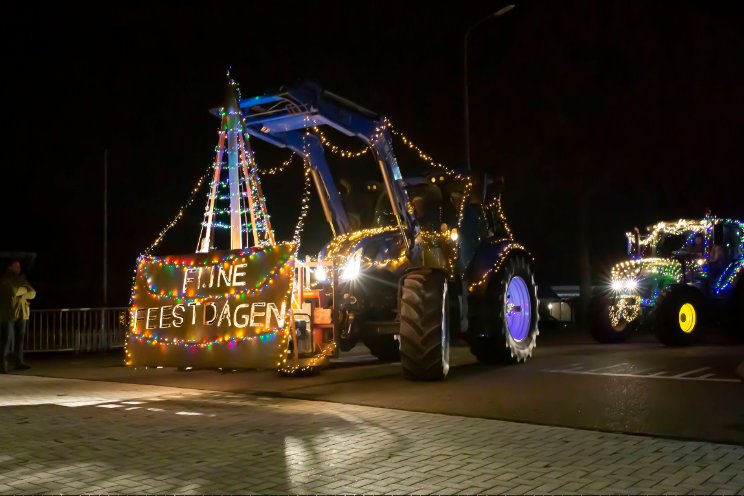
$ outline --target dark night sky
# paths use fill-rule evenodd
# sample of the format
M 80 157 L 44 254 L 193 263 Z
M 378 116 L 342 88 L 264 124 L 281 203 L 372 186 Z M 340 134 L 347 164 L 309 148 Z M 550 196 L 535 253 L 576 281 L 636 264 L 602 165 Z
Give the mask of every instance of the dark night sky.
M 0 229 L 0 250 L 30 250 L 40 254 L 32 279 L 40 289 L 39 306 L 88 306 L 101 304 L 102 182 L 103 149 L 109 148 L 110 304 L 126 305 L 135 258 L 173 216 L 212 157 L 218 121 L 206 111 L 221 103 L 227 65 L 232 64 L 244 96 L 258 95 L 304 77 L 384 115 L 437 159 L 456 167 L 463 165 L 462 110 L 462 36 L 468 24 L 503 6 L 504 2 L 434 4 L 397 2 L 241 3 L 162 7 L 153 5 L 85 8 L 30 3 L 5 6 L 2 23 L 4 135 Z M 701 216 L 707 206 L 720 215 L 743 217 L 744 102 L 744 5 L 733 2 L 598 2 L 522 2 L 508 15 L 477 29 L 471 38 L 470 62 L 473 165 L 479 170 L 490 169 L 506 177 L 505 205 L 514 230 L 536 255 L 540 281 L 577 284 L 577 212 L 585 197 L 591 228 L 591 262 L 597 276 L 624 252 L 624 229 L 664 219 Z M 281 238 L 288 238 L 297 214 L 300 190 L 300 167 L 265 182 L 268 205 Z M 200 195 L 192 211 L 163 244 L 163 252 L 190 252 L 195 246 L 204 197 Z M 304 240 L 314 250 L 328 233 L 316 202 Z M 269 167 L 285 159 L 289 152 L 258 144 L 258 165 Z M 397 146 L 403 172 L 420 167 L 416 158 Z M 334 163 L 334 167 L 372 165 L 361 160 Z

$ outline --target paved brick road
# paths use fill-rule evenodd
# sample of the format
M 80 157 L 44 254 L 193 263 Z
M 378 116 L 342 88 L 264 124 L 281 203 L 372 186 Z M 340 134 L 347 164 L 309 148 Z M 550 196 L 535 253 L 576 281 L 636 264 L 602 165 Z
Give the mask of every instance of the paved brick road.
M 0 493 L 398 493 L 669 493 L 744 494 L 744 447 L 739 446 L 660 439 L 498 421 L 299 400 L 275 399 L 165 387 L 8 375 L 0 376 Z

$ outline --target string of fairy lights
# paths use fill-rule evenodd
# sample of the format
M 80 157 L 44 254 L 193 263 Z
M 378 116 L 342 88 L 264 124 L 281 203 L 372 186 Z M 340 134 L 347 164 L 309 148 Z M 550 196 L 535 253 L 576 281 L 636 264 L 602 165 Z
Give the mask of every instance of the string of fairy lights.
M 499 272 L 507 260 L 509 252 L 517 250 L 528 254 L 526 247 L 518 243 L 509 243 L 503 250 L 497 262 L 487 271 L 482 275 L 480 279 L 469 284 L 468 288 L 468 292 L 474 292 L 483 286 L 487 284 L 491 274 Z M 504 238 L 502 239 L 496 239 L 489 242 L 494 245 L 511 241 L 510 239 Z
M 612 327 L 617 328 L 622 322 L 626 323 L 632 323 L 640 316 L 641 310 L 641 298 L 634 295 L 623 295 L 620 297 L 616 298 L 613 304 L 608 307 L 610 323 Z
M 319 138 L 325 149 L 330 151 L 333 153 L 345 158 L 355 158 L 360 157 L 368 153 L 371 147 L 367 146 L 358 150 L 346 150 L 331 142 L 321 130 L 317 126 L 313 126 L 313 130 Z
M 275 279 L 286 274 L 289 269 L 287 264 L 291 256 L 287 255 L 278 260 L 277 262 L 263 278 L 258 280 L 251 287 L 247 286 L 237 290 L 233 288 L 229 289 L 222 294 L 213 294 L 200 298 L 195 297 L 193 291 L 189 293 L 177 288 L 168 290 L 157 286 L 154 282 L 152 276 L 148 274 L 146 267 L 188 267 L 200 269 L 200 264 L 185 264 L 181 262 L 169 263 L 164 264 L 154 257 L 143 257 L 140 262 L 140 268 L 151 296 L 157 299 L 168 298 L 178 302 L 186 301 L 193 302 L 200 302 L 213 299 L 234 298 L 242 298 L 259 296 L 263 291 L 275 284 Z M 201 264 L 204 268 L 208 265 L 215 266 L 223 265 L 232 260 L 238 260 L 243 263 L 254 262 L 255 258 L 272 251 L 270 246 L 264 250 L 252 250 L 249 255 L 241 257 L 224 257 L 217 263 Z M 198 271 L 201 278 L 202 271 Z
M 292 242 L 295 246 L 295 252 L 298 253 L 300 248 L 301 241 L 306 215 L 307 217 L 310 202 L 311 188 L 311 168 L 308 161 L 307 156 L 304 157 L 304 173 L 303 192 L 301 198 L 300 209 L 300 213 L 296 222 L 292 240 Z
M 436 161 L 419 147 L 411 139 L 401 132 L 395 129 L 389 119 L 385 118 L 377 128 L 371 140 L 371 144 L 358 150 L 351 150 L 345 149 L 336 144 L 331 142 L 317 126 L 312 128 L 326 149 L 345 158 L 355 158 L 366 154 L 379 139 L 387 139 L 385 135 L 386 130 L 397 137 L 410 149 L 417 153 L 418 157 L 429 164 L 433 168 L 439 170 L 451 180 L 463 181 L 465 185 L 458 208 L 457 217 L 457 232 L 461 229 L 465 209 L 473 187 L 472 179 L 467 175 L 459 173 L 441 163 Z M 450 276 L 454 277 L 459 246 L 448 234 L 436 235 L 438 242 L 442 242 L 446 245 L 450 244 L 454 250 L 452 256 L 447 257 L 447 269 Z M 497 211 L 511 239 L 511 233 L 502 210 L 499 196 L 497 200 Z M 400 264 L 400 257 L 392 257 L 388 260 L 374 262 L 378 266 L 385 266 L 393 263 Z M 364 231 L 366 236 L 384 232 L 383 228 L 376 228 Z M 409 203 L 409 213 L 413 210 Z M 437 181 L 436 177 L 432 179 L 433 183 Z

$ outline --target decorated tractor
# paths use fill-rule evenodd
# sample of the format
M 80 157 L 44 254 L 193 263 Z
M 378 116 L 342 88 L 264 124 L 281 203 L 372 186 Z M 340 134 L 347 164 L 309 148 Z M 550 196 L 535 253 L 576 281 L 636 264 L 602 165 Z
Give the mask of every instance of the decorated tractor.
M 501 209 L 499 182 L 477 184 L 469 174 L 452 170 L 436 163 L 393 128 L 385 118 L 307 82 L 287 88 L 278 93 L 239 101 L 248 135 L 293 151 L 304 159 L 306 178 L 314 183 L 333 236 L 315 261 L 297 262 L 302 278 L 301 311 L 294 314 L 300 329 L 295 353 L 307 358 L 334 343 L 343 352 L 362 341 L 380 361 L 400 361 L 405 377 L 418 380 L 443 380 L 448 374 L 451 336 L 462 335 L 469 343 L 473 354 L 482 362 L 520 362 L 531 356 L 537 338 L 538 305 L 531 258 L 525 247 L 515 241 Z M 336 185 L 342 182 L 333 176 L 323 153 L 327 148 L 346 157 L 370 153 L 381 174 L 381 181 L 368 183 L 364 193 L 373 199 L 365 205 L 362 194 L 344 195 Z M 392 148 L 392 135 L 399 135 L 404 144 L 416 150 L 431 168 L 427 175 L 403 178 Z M 366 145 L 359 151 L 345 151 L 329 142 L 322 129 L 331 128 L 347 136 L 359 138 Z
M 630 332 L 648 322 L 662 343 L 669 345 L 689 345 L 711 323 L 717 321 L 729 328 L 736 339 L 744 338 L 744 223 L 737 220 L 717 218 L 709 215 L 700 220 L 679 220 L 675 222 L 661 222 L 648 228 L 644 236 L 636 229 L 626 234 L 629 259 L 614 266 L 611 271 L 609 286 L 596 293 L 592 302 L 591 333 L 596 340 L 607 343 L 624 341 Z
M 362 341 L 380 361 L 400 361 L 406 378 L 439 381 L 448 375 L 451 335 L 464 336 L 478 360 L 489 363 L 523 361 L 532 354 L 537 338 L 538 303 L 531 258 L 525 247 L 515 241 L 501 209 L 501 183 L 483 179 L 479 184 L 470 176 L 435 163 L 405 137 L 395 132 L 387 119 L 307 82 L 273 95 L 242 99 L 233 80 L 229 82 L 225 105 L 213 111 L 221 120 L 214 163 L 193 191 L 187 207 L 207 177 L 211 177 L 202 226 L 194 254 L 157 256 L 151 254 L 168 230 L 183 216 L 183 209 L 138 260 L 132 292 L 125 362 L 134 366 L 174 366 L 185 370 L 195 368 L 275 368 L 287 375 L 307 374 Z M 304 159 L 304 188 L 300 195 L 301 211 L 291 242 L 276 242 L 259 175 L 286 169 L 259 170 L 248 138 L 256 138 L 290 150 Z M 368 182 L 362 192 L 340 191 L 346 180 L 334 178 L 323 154 L 327 148 L 344 156 L 370 154 L 383 177 Z M 333 235 L 316 259 L 298 259 L 297 254 L 313 183 Z M 403 179 L 391 143 L 395 134 L 429 164 L 425 175 Z M 358 152 L 342 151 L 325 137 L 324 126 L 361 139 L 366 146 Z

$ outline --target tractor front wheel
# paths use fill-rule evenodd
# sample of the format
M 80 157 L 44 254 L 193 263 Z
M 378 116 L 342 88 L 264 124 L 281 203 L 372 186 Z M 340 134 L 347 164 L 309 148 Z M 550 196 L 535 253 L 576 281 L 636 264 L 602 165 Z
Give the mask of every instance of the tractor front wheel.
M 625 341 L 631 331 L 637 327 L 639 315 L 634 321 L 630 322 L 619 316 L 615 324 L 611 318 L 612 306 L 608 297 L 604 295 L 595 295 L 592 299 L 590 306 L 590 319 L 589 323 L 591 336 L 597 341 L 601 343 L 620 343 Z
M 471 352 L 481 363 L 516 363 L 527 360 L 535 349 L 538 332 L 538 305 L 537 290 L 531 265 L 524 255 L 512 255 L 494 276 L 488 287 L 480 321 L 475 324 L 487 331 L 486 337 L 475 338 L 471 343 Z
M 744 342 L 744 277 L 741 277 L 737 284 L 734 288 L 731 301 L 730 311 L 729 326 L 728 325 L 729 332 L 734 341 L 738 343 Z
M 662 296 L 657 304 L 655 333 L 660 342 L 669 346 L 686 346 L 692 344 L 699 334 L 705 323 L 704 306 L 705 302 L 698 290 L 692 287 L 684 285 L 671 286 L 667 293 Z
M 447 281 L 444 273 L 437 271 L 422 271 L 408 274 L 403 280 L 400 307 L 400 356 L 403 373 L 406 378 L 414 380 L 442 380 L 447 376 L 449 369 L 450 332 L 449 327 L 449 306 L 447 290 Z

